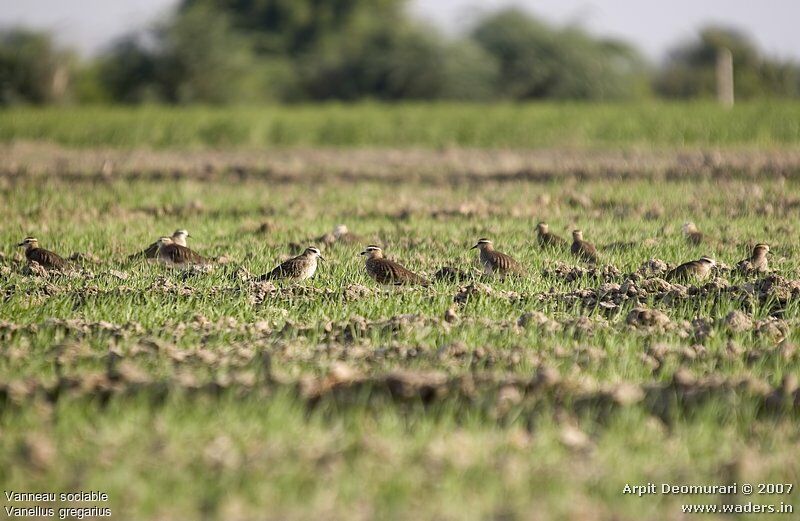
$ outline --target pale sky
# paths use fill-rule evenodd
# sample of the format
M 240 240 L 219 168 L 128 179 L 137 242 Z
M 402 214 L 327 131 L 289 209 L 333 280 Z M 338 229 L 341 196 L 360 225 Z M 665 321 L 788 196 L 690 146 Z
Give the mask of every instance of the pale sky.
M 479 14 L 512 4 L 526 8 L 548 20 L 561 24 L 576 23 L 599 35 L 619 37 L 635 44 L 651 59 L 660 59 L 667 49 L 677 42 L 693 36 L 698 28 L 708 22 L 735 26 L 746 31 L 767 54 L 800 61 L 800 0 L 466 0 L 411 0 L 412 11 L 419 17 L 433 21 L 451 34 L 470 26 Z M 140 28 L 168 13 L 177 0 L 0 0 L 0 25 L 6 26 L 18 24 L 54 30 L 60 42 L 76 47 L 84 53 L 95 53 L 119 34 Z

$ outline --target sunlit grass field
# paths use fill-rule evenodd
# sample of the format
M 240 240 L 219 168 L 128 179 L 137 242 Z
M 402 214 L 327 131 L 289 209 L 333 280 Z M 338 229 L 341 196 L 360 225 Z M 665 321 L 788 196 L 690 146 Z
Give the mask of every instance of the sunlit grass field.
M 536 103 L 514 104 L 403 103 L 394 105 L 371 103 L 222 108 L 206 107 L 107 107 L 17 108 L 0 110 L 0 141 L 27 140 L 46 140 L 69 146 L 154 147 L 242 147 L 247 148 L 301 146 L 409 146 L 430 148 L 452 146 L 489 148 L 651 146 L 673 147 L 688 146 L 757 146 L 784 147 L 797 144 L 800 139 L 800 105 L 796 101 L 775 101 L 740 102 L 730 111 L 710 102 L 672 103 L 654 101 L 631 104 Z
M 428 156 L 396 149 L 365 156 L 336 150 L 310 164 L 309 151 L 266 153 L 263 164 L 249 155 L 153 155 L 8 147 L 0 175 L 0 487 L 20 491 L 105 490 L 115 519 L 685 519 L 684 503 L 800 504 L 800 446 L 796 378 L 800 371 L 800 272 L 798 160 L 792 152 L 668 153 L 658 157 L 559 152 L 540 165 L 534 155 L 477 156 L 457 149 Z M 214 119 L 215 110 L 103 109 L 110 118 L 53 117 L 61 111 L 11 111 L 15 137 L 89 146 L 203 146 L 199 125 L 179 125 L 177 121 Z M 227 112 L 226 123 L 247 130 L 236 145 L 280 144 L 261 132 L 282 120 L 296 132 L 287 144 L 441 145 L 451 143 L 452 121 L 422 137 L 385 123 L 367 105 L 352 109 L 381 131 L 330 142 L 310 109 L 279 109 L 276 116 Z M 175 271 L 126 257 L 181 226 L 191 231 L 190 247 L 219 262 L 210 273 Z M 647 484 L 794 483 L 793 493 L 767 496 L 623 496 L 625 484 Z M 429 287 L 381 288 L 367 277 L 359 252 L 368 241 L 384 245 L 386 254 L 434 281 Z M 311 243 L 320 246 L 326 259 L 312 280 L 296 284 L 259 284 L 253 279 Z M 30 234 L 65 257 L 77 252 L 95 259 L 76 264 L 72 274 L 31 275 L 15 242 Z M 602 254 L 597 269 L 584 265 L 563 251 L 543 250 L 536 243 L 535 224 L 543 219 L 564 238 L 577 226 Z M 528 276 L 503 280 L 480 276 L 471 246 L 483 236 L 527 267 Z M 665 287 L 648 261 L 659 258 L 670 266 L 709 254 L 722 265 L 712 280 Z M 759 126 L 773 144 L 796 142 L 778 123 L 739 126 L 724 143 L 758 145 Z M 599 131 L 593 116 L 616 107 L 591 108 L 584 127 L 577 107 L 568 107 L 581 145 L 615 144 L 617 138 Z M 772 245 L 771 274 L 745 275 L 733 269 L 757 241 Z M 363 240 L 324 245 L 315 240 L 342 222 Z M 531 144 L 508 129 L 504 143 L 484 133 L 469 144 L 486 147 Z M 552 123 L 556 138 L 537 126 L 530 133 L 544 144 L 564 144 L 569 132 Z M 358 118 L 343 107 L 322 107 L 319 111 L 355 130 Z M 679 229 L 690 219 L 708 236 L 704 245 L 689 245 Z M 435 279 L 445 265 L 463 271 L 461 281 Z M 661 312 L 653 323 L 635 318 L 634 308 Z M 51 125 L 44 135 L 27 134 L 37 117 Z M 480 121 L 451 107 L 433 110 Z M 419 126 L 423 107 L 407 116 Z M 675 135 L 664 132 L 661 145 L 674 144 Z M 744 117 L 703 108 L 719 118 Z M 167 123 L 146 133 L 147 120 Z M 671 113 L 671 124 L 692 126 Z

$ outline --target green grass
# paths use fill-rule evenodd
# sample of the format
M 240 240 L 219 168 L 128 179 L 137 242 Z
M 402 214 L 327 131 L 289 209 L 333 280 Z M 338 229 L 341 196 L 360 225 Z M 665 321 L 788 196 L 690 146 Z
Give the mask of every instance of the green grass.
M 797 408 L 768 412 L 764 399 L 743 387 L 696 402 L 675 402 L 660 414 L 657 404 L 643 402 L 628 406 L 580 405 L 583 391 L 624 383 L 643 386 L 668 385 L 683 370 L 702 381 L 748 379 L 777 387 L 785 376 L 800 373 L 800 357 L 785 349 L 800 342 L 800 304 L 794 295 L 780 311 L 768 301 L 747 303 L 741 294 L 720 292 L 675 302 L 646 299 L 644 304 L 665 312 L 675 328 L 648 331 L 628 328 L 625 317 L 636 303 L 625 300 L 615 314 L 569 302 L 564 294 L 601 285 L 589 277 L 571 282 L 542 274 L 560 262 L 575 264 L 570 256 L 537 248 L 532 224 L 544 218 L 562 235 L 576 225 L 603 251 L 603 262 L 629 274 L 653 256 L 673 264 L 708 253 L 731 266 L 746 255 L 748 244 L 763 241 L 774 246 L 773 268 L 788 280 L 800 278 L 795 178 L 678 178 L 668 181 L 561 175 L 548 182 L 488 178 L 480 182 L 395 182 L 377 177 L 321 180 L 310 187 L 301 176 L 280 182 L 252 177 L 236 183 L 224 176 L 177 176 L 169 180 L 53 176 L 7 176 L 0 182 L 0 283 L 0 488 L 25 491 L 104 490 L 119 519 L 606 519 L 679 518 L 681 503 L 721 503 L 720 496 L 622 496 L 625 483 L 707 484 L 731 481 L 800 483 Z M 313 280 L 279 289 L 258 303 L 252 286 L 235 276 L 240 268 L 261 275 L 282 258 L 342 221 L 356 233 L 385 243 L 387 253 L 428 276 L 445 264 L 474 273 L 474 240 L 487 235 L 531 270 L 524 279 L 478 280 L 493 290 L 457 307 L 453 302 L 460 284 L 438 281 L 429 288 L 377 289 L 364 273 L 359 245 L 336 245 L 323 251 L 327 259 Z M 390 371 L 438 371 L 453 377 L 532 378 L 544 368 L 555 369 L 567 386 L 550 394 L 534 392 L 504 406 L 494 389 L 479 387 L 475 396 L 450 395 L 430 402 L 396 400 L 377 388 L 325 397 L 313 407 L 298 388 L 342 365 L 376 380 Z M 153 264 L 125 262 L 126 256 L 179 226 L 190 229 L 193 248 L 208 256 L 227 255 L 232 261 L 207 275 L 185 276 Z M 91 252 L 104 261 L 83 274 L 45 278 L 26 275 L 13 244 L 29 233 L 37 235 L 43 246 L 62 253 Z M 106 375 L 110 350 L 120 354 L 124 368 L 166 388 L 126 387 L 127 393 L 81 392 Z M 734 310 L 744 310 L 756 321 L 776 314 L 789 331 L 785 339 L 728 328 L 721 319 Z M 717 241 L 705 247 L 690 246 L 680 235 L 680 224 L 689 218 Z M 78 387 L 54 400 L 44 391 L 28 394 L 29 385 L 54 386 L 57 369 Z M 565 328 L 559 331 L 515 324 L 525 312 L 541 312 Z M 740 496 L 737 501 L 800 506 L 797 491 L 789 496 Z M 275 386 L 262 382 L 258 353 L 270 353 Z M 642 355 L 660 345 L 668 352 L 657 371 Z M 601 246 L 624 239 L 640 243 L 629 250 L 608 251 Z M 698 338 L 691 320 L 711 320 L 710 335 Z M 408 324 L 388 328 L 382 320 L 415 314 Z M 586 434 L 586 444 L 564 441 L 571 428 Z M 186 380 L 202 387 L 218 383 L 222 391 L 193 392 Z M 725 273 L 730 285 L 746 285 L 745 275 Z M 459 321 L 449 325 L 441 319 L 455 306 Z M 345 297 L 355 284 L 368 288 L 360 297 Z M 584 206 L 573 203 L 576 194 L 589 198 Z M 585 316 L 592 329 L 572 325 Z M 265 220 L 272 225 L 267 233 L 256 231 Z M 127 281 L 116 278 L 111 269 L 129 274 Z M 662 217 L 644 217 L 655 207 Z
M 248 148 L 314 146 L 339 147 L 353 146 L 476 147 L 509 147 L 514 148 L 640 146 L 654 147 L 752 146 L 786 147 L 800 143 L 800 104 L 788 101 L 741 102 L 731 111 L 710 103 L 581 104 L 577 103 L 493 104 L 339 104 L 222 108 L 148 106 L 137 108 L 111 107 L 15 108 L 0 111 L 0 142 L 19 140 L 50 141 L 68 146 L 153 147 L 243 147 Z

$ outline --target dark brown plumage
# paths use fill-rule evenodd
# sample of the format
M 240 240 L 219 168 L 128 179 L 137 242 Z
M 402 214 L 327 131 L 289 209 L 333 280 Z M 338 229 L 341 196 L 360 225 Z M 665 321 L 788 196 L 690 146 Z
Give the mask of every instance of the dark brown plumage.
M 331 233 L 325 235 L 329 235 L 332 239 L 328 244 L 342 243 L 343 244 L 362 244 L 365 242 L 364 238 L 354 233 L 350 232 L 346 225 L 340 224 L 335 227 Z
M 707 278 L 711 273 L 713 268 L 716 264 L 715 260 L 703 255 L 700 259 L 683 263 L 667 273 L 666 278 L 667 281 L 687 281 L 692 278 L 700 280 Z
M 194 265 L 210 265 L 209 261 L 189 248 L 175 243 L 170 237 L 163 237 L 159 240 L 158 261 L 172 267 L 186 267 Z
M 693 245 L 699 245 L 703 243 L 705 239 L 704 235 L 697 227 L 692 221 L 684 223 L 682 227 L 683 232 L 686 238 L 687 242 Z
M 566 250 L 568 245 L 567 241 L 561 237 L 549 231 L 549 225 L 541 221 L 537 226 L 538 237 L 537 238 L 539 245 L 543 248 L 548 248 Z
M 750 257 L 741 261 L 737 265 L 737 269 L 741 272 L 746 274 L 753 273 L 763 273 L 768 271 L 768 260 L 767 255 L 770 250 L 769 245 L 761 243 L 755 246 Z
M 360 254 L 368 256 L 365 263 L 367 273 L 377 282 L 381 284 L 394 285 L 420 285 L 427 286 L 430 281 L 414 273 L 398 263 L 383 257 L 383 253 L 380 247 L 370 245 Z
M 592 263 L 597 263 L 598 259 L 597 251 L 594 245 L 583 239 L 583 235 L 581 230 L 573 230 L 572 234 L 573 238 L 573 242 L 571 246 L 571 253 L 580 259 Z
M 260 281 L 285 279 L 288 280 L 303 280 L 313 276 L 317 268 L 317 259 L 324 260 L 319 251 L 316 247 L 308 247 L 302 254 L 285 261 L 268 273 L 259 278 Z
M 156 259 L 158 255 L 159 241 L 155 241 L 144 250 L 128 257 L 128 261 L 131 261 L 139 259 Z M 174 232 L 171 237 L 173 243 L 185 247 L 187 246 L 186 238 L 190 236 L 187 230 L 183 229 L 179 229 Z
M 51 251 L 38 247 L 38 240 L 34 237 L 27 237 L 16 246 L 25 247 L 25 255 L 28 262 L 35 262 L 44 268 L 62 271 L 67 269 L 69 265 L 62 257 Z
M 505 276 L 511 274 L 521 275 L 525 273 L 524 268 L 512 257 L 494 249 L 492 242 L 488 239 L 482 238 L 471 248 L 480 248 L 479 259 L 484 272 L 487 275 L 497 274 Z

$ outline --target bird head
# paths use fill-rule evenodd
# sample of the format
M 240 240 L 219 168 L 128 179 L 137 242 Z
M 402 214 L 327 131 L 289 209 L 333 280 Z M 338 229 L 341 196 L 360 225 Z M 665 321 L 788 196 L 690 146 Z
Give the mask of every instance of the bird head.
M 537 230 L 539 234 L 546 234 L 549 232 L 549 228 L 548 224 L 543 222 L 539 222 L 537 225 Z
M 338 239 L 339 238 L 349 233 L 348 227 L 343 224 L 339 224 L 334 227 L 332 234 L 333 233 L 334 237 Z
M 706 256 L 702 256 L 699 260 L 699 262 L 709 265 L 712 267 L 716 266 L 716 262 L 713 258 Z
M 572 231 L 572 236 L 574 240 L 583 240 L 583 235 L 582 230 L 578 229 L 576 229 Z
M 770 246 L 764 243 L 758 243 L 760 244 L 756 244 L 753 250 L 753 256 L 763 256 L 769 253 L 770 251 Z
M 38 241 L 35 237 L 29 236 L 15 246 L 20 247 L 25 247 L 26 249 L 30 248 L 34 248 L 38 246 Z
M 304 255 L 312 257 L 316 257 L 323 261 L 325 261 L 324 257 L 321 254 L 320 250 L 314 246 L 310 246 L 304 251 Z
M 491 248 L 492 246 L 492 241 L 486 238 L 480 238 L 474 246 L 469 249 L 473 249 L 478 248 L 482 250 L 486 248 Z
M 174 243 L 184 246 L 186 246 L 186 239 L 192 236 L 189 233 L 186 229 L 178 229 L 173 233 L 171 237 Z
M 682 230 L 684 234 L 688 234 L 697 233 L 698 229 L 694 222 L 688 221 L 682 225 Z
M 373 245 L 368 245 L 359 255 L 365 255 L 369 258 L 382 258 L 383 255 L 382 250 L 380 247 Z

